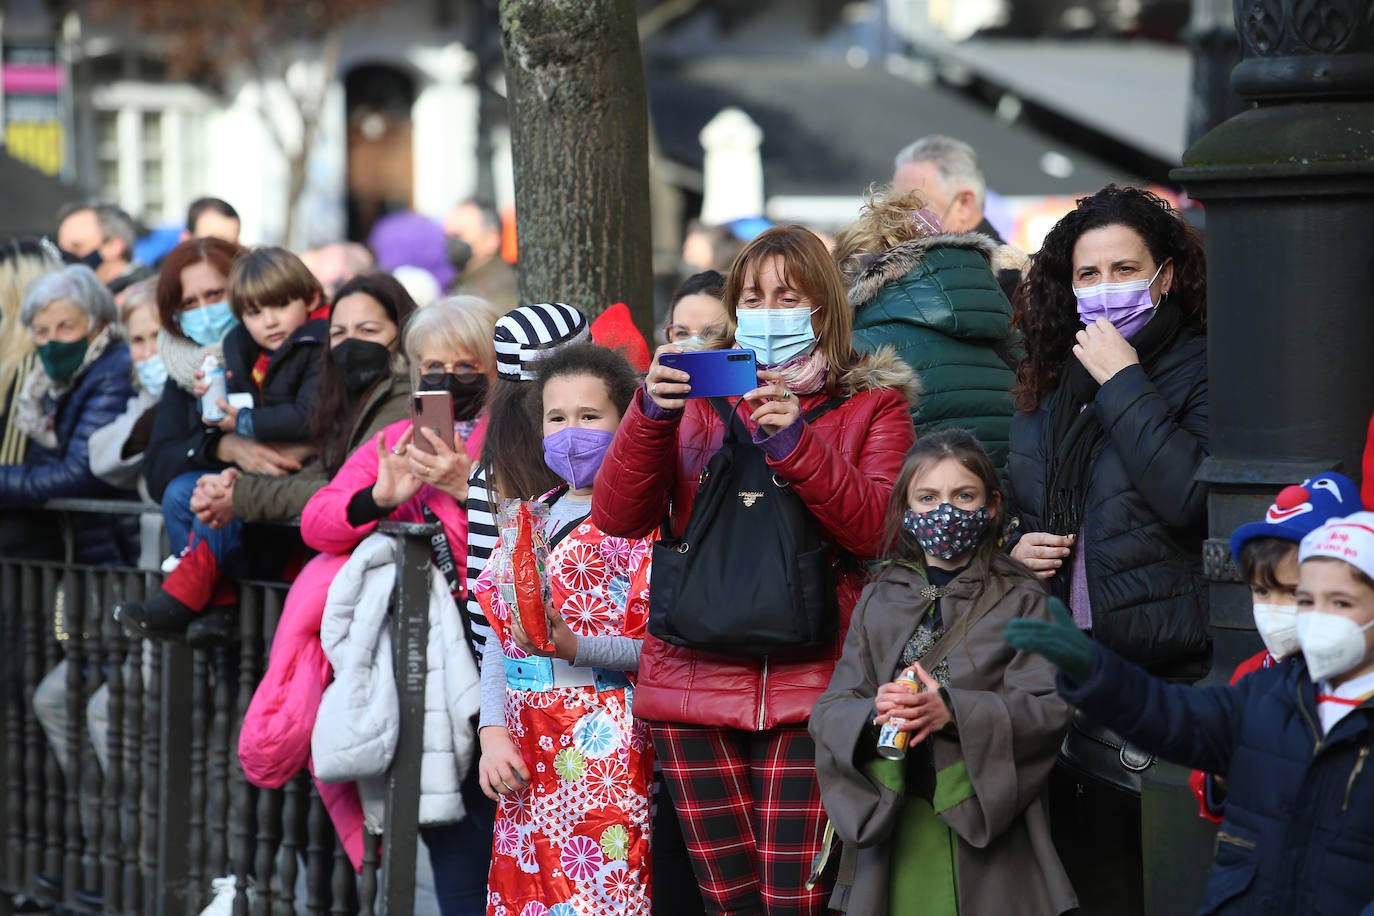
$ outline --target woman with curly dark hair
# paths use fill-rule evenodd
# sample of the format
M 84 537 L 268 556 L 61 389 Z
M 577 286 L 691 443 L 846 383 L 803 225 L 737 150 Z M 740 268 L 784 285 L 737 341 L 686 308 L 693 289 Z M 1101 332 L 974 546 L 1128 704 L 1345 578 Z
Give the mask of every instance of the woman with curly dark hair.
M 1069 606 L 1078 625 L 1118 653 L 1159 674 L 1193 680 L 1208 668 L 1207 592 L 1201 565 L 1201 547 L 1206 531 L 1206 487 L 1196 475 L 1209 450 L 1205 315 L 1205 259 L 1200 237 L 1162 198 L 1140 189 L 1109 186 L 1084 199 L 1050 231 L 1017 292 L 1014 316 L 1028 354 L 1018 369 L 1018 411 L 1011 424 L 1007 488 L 1010 514 L 1019 517 L 1021 534 L 1011 553 L 1038 574 Z M 1055 834 L 1086 913 L 1092 911 L 1094 875 L 1111 873 L 1103 864 L 1116 857 L 1140 887 L 1139 800 L 1111 790 L 1101 799 L 1089 780 L 1061 779 L 1064 804 L 1055 806 Z

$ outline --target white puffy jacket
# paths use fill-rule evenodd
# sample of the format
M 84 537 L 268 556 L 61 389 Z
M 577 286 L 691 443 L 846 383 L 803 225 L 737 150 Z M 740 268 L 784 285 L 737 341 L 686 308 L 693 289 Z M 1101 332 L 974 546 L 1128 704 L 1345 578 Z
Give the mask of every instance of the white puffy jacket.
M 397 543 L 391 536 L 373 533 L 357 546 L 330 586 L 321 627 L 322 647 L 334 670 L 334 680 L 324 691 L 312 735 L 312 758 L 316 777 L 326 782 L 358 781 L 368 829 L 381 831 L 385 776 L 394 756 L 399 728 L 399 711 L 388 613 L 395 584 Z M 473 718 L 480 708 L 480 681 L 476 664 L 466 641 L 458 609 L 440 572 L 429 566 L 430 620 L 424 700 L 423 755 L 421 763 L 419 823 L 436 824 L 460 821 L 466 814 L 460 792 L 461 783 L 474 757 Z

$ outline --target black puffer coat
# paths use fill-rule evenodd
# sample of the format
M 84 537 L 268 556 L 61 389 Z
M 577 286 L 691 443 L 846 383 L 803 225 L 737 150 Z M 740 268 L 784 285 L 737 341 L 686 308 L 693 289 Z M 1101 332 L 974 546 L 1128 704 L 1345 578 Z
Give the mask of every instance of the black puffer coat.
M 306 321 L 282 343 L 269 362 L 260 390 L 252 381 L 252 368 L 262 350 L 254 341 L 245 326 L 240 325 L 231 330 L 224 340 L 223 351 L 230 392 L 248 392 L 254 395 L 253 422 L 253 438 L 266 443 L 310 442 L 311 416 L 316 403 L 318 379 L 321 363 L 321 348 L 328 345 L 329 320 L 320 318 Z
M 321 347 L 327 344 L 328 322 L 320 318 L 305 322 L 284 344 L 269 365 L 262 392 L 256 392 L 250 374 L 258 349 L 242 324 L 230 331 L 223 345 L 229 392 L 254 392 L 254 439 L 265 442 L 307 442 L 310 435 L 310 412 L 315 400 Z M 203 425 L 199 399 L 173 378 L 165 387 L 144 461 L 144 476 L 151 498 L 160 502 L 167 485 L 178 476 L 189 471 L 218 472 L 230 466 L 217 457 L 221 430 Z
M 132 368 L 128 347 L 123 341 L 112 341 L 101 355 L 82 370 L 74 386 L 55 402 L 54 427 L 58 445 L 53 450 L 31 442 L 22 465 L 0 467 L 0 506 L 35 506 L 57 498 L 135 498 L 133 493 L 117 490 L 95 476 L 89 466 L 89 435 L 119 418 L 133 393 Z M 137 528 L 132 516 L 79 515 L 74 526 L 74 561 L 91 565 L 121 565 L 129 562 L 136 553 L 132 538 Z
M 1200 676 L 1207 668 L 1208 630 L 1207 588 L 1201 569 L 1201 546 L 1206 534 L 1206 485 L 1196 480 L 1197 471 L 1209 452 L 1208 388 L 1205 337 L 1186 331 L 1158 361 L 1149 379 L 1139 364 L 1128 367 L 1102 385 L 1092 406 L 1105 433 L 1092 467 L 1083 514 L 1083 539 L 1051 585 L 1055 592 L 1066 598 L 1072 564 L 1086 561 L 1095 638 L 1124 657 L 1154 671 L 1179 677 Z M 1054 445 L 1050 440 L 1050 417 L 1057 392 L 1048 396 L 1035 413 L 1017 413 L 1012 419 L 1006 488 L 1010 515 L 1020 518 L 1020 532 L 1046 531 L 1045 479 Z

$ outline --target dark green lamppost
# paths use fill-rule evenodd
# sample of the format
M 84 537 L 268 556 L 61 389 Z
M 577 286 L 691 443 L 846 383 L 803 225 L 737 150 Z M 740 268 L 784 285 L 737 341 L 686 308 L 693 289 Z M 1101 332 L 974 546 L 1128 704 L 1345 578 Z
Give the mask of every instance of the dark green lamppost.
M 1249 598 L 1229 557 L 1227 539 L 1237 525 L 1258 519 L 1279 488 L 1333 468 L 1358 478 L 1361 452 L 1374 403 L 1374 3 L 1367 0 L 1235 0 L 1234 9 L 1243 58 L 1231 76 L 1236 92 L 1256 105 L 1214 128 L 1191 147 L 1173 176 L 1205 207 L 1208 265 L 1208 329 L 1212 456 L 1202 470 L 1211 487 L 1206 564 L 1216 663 L 1208 682 L 1225 682 L 1238 662 L 1262 647 L 1253 629 Z M 1165 768 L 1144 787 L 1142 797 L 1147 911 L 1153 914 L 1192 913 L 1197 905 L 1211 846 L 1175 769 Z

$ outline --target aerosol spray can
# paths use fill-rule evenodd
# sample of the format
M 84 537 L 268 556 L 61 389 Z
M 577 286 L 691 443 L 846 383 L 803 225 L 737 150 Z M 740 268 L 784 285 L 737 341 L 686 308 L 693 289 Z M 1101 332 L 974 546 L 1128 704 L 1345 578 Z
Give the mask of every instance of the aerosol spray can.
M 899 760 L 905 757 L 911 732 L 899 731 L 899 727 L 904 723 L 904 719 L 892 717 L 881 726 L 877 742 L 877 752 L 880 757 L 892 760 Z M 897 684 L 904 686 L 914 693 L 920 693 L 924 689 L 913 666 L 905 669 L 896 680 Z
M 219 406 L 218 401 L 227 400 L 227 383 L 225 369 L 216 355 L 208 353 L 201 366 L 201 371 L 208 386 L 201 398 L 201 413 L 205 420 L 216 422 L 226 417 L 226 412 Z

